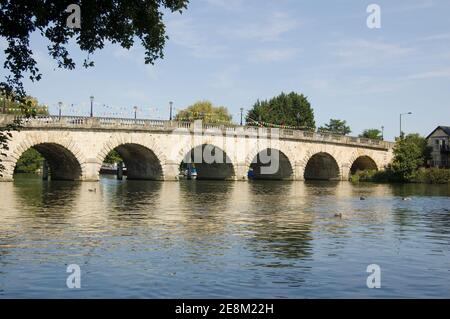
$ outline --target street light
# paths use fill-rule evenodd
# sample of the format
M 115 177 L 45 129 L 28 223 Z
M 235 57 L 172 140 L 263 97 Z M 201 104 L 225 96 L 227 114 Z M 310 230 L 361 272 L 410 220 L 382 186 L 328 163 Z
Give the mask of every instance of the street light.
M 241 107 L 240 110 L 240 124 L 242 127 L 243 123 L 243 112 L 244 108 Z
M 384 142 L 384 126 L 381 126 L 382 132 L 382 136 L 381 138 Z
M 136 121 L 137 117 L 137 113 L 138 107 L 136 106 L 133 107 L 134 111 L 134 118 Z
M 93 106 L 94 96 L 90 96 L 91 107 L 90 110 L 90 117 L 93 117 Z
M 169 102 L 170 108 L 170 113 L 169 120 L 172 121 L 172 114 L 173 102 L 171 101 Z
M 59 110 L 59 120 L 61 120 L 62 111 L 62 107 L 63 103 L 62 102 L 58 102 Z
M 301 116 L 299 112 L 298 111 L 296 115 L 297 123 L 297 128 L 299 128 L 300 124 L 299 126 L 300 120 L 300 118 Z
M 411 115 L 412 113 L 413 112 L 409 112 L 405 113 L 401 113 L 400 116 L 400 138 L 402 138 L 402 116 L 405 115 Z

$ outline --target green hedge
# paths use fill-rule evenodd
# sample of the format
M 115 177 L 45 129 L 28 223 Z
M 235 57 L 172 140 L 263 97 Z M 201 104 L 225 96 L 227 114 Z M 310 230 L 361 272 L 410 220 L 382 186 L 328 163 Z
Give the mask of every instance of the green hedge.
M 412 177 L 407 180 L 403 179 L 401 175 L 388 168 L 388 169 L 380 171 L 370 170 L 358 171 L 350 176 L 350 181 L 355 182 L 374 182 L 395 183 L 399 182 L 414 183 L 443 184 L 450 183 L 450 169 L 428 168 L 421 168 L 413 172 Z
M 412 179 L 411 177 L 411 182 L 418 183 L 439 184 L 443 184 L 450 183 L 450 169 L 446 169 L 432 168 L 427 169 L 421 168 L 414 173 Z

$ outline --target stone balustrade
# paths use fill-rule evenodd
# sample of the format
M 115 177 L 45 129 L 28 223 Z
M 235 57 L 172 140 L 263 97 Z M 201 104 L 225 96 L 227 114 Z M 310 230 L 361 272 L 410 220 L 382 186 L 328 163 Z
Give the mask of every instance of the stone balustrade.
M 183 122 L 163 120 L 96 117 L 70 116 L 37 116 L 33 118 L 22 118 L 12 115 L 0 115 L 0 125 L 2 126 L 13 121 L 15 119 L 22 119 L 23 128 L 63 129 L 110 130 L 119 131 L 123 130 L 140 131 L 157 131 L 170 132 L 179 129 L 186 129 L 193 133 L 197 129 L 199 132 L 216 134 L 219 132 L 224 135 L 255 136 L 272 136 L 277 135 L 281 139 L 289 139 L 309 141 L 336 144 L 342 144 L 388 150 L 393 148 L 395 143 L 358 137 L 346 136 L 308 131 L 287 129 L 261 128 L 250 126 L 220 125 L 205 123 L 199 126 L 192 122 Z

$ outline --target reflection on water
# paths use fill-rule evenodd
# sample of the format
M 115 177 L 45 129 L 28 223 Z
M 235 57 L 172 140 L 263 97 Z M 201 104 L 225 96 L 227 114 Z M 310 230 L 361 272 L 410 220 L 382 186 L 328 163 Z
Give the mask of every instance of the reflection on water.
M 344 182 L 248 182 L 186 181 L 175 183 L 136 181 L 120 181 L 104 177 L 99 183 L 43 182 L 36 178 L 18 176 L 15 183 L 0 183 L 0 297 L 284 297 L 450 297 L 448 282 L 450 278 L 450 186 L 352 184 Z M 374 290 L 366 288 L 366 266 L 375 263 L 381 266 L 383 288 Z M 82 271 L 82 290 L 66 289 L 67 264 L 79 264 Z

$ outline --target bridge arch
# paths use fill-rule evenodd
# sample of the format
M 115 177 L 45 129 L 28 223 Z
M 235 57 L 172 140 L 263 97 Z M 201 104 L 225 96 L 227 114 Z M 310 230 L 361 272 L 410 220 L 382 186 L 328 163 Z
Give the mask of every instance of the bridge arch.
M 377 170 L 379 169 L 374 159 L 367 155 L 361 155 L 359 156 L 354 156 L 356 157 L 351 160 L 349 167 L 350 167 L 350 172 L 351 174 L 355 174 L 358 170 L 362 171 L 363 170 Z
M 337 161 L 334 156 L 327 152 L 318 152 L 311 155 L 305 160 L 304 177 L 305 180 L 340 180 L 340 169 Z
M 277 148 L 271 148 L 269 147 L 257 152 L 252 153 L 247 159 L 247 168 L 252 171 L 253 178 L 257 180 L 294 180 L 294 167 L 288 156 L 283 152 Z
M 48 163 L 50 171 L 50 176 L 52 180 L 82 180 L 85 173 L 85 159 L 80 151 L 72 141 L 64 141 L 64 139 L 58 140 L 48 138 L 40 139 L 26 139 L 15 148 L 11 155 L 10 163 L 9 167 L 10 171 L 5 172 L 7 176 L 13 177 L 17 162 L 26 151 L 32 148 L 41 154 Z
M 165 156 L 155 144 L 148 145 L 135 142 L 129 139 L 123 139 L 117 138 L 105 145 L 102 149 L 97 158 L 97 162 L 103 163 L 107 155 L 114 149 L 122 158 L 127 169 L 127 179 L 134 180 L 164 180 L 165 174 Z M 99 164 L 98 173 L 100 169 L 101 164 Z
M 204 142 L 192 147 L 186 151 L 184 147 L 180 152 L 185 153 L 179 165 L 182 167 L 188 164 L 193 164 L 197 172 L 197 179 L 202 180 L 234 180 L 236 176 L 236 170 L 233 162 L 225 150 L 215 145 L 207 142 Z

